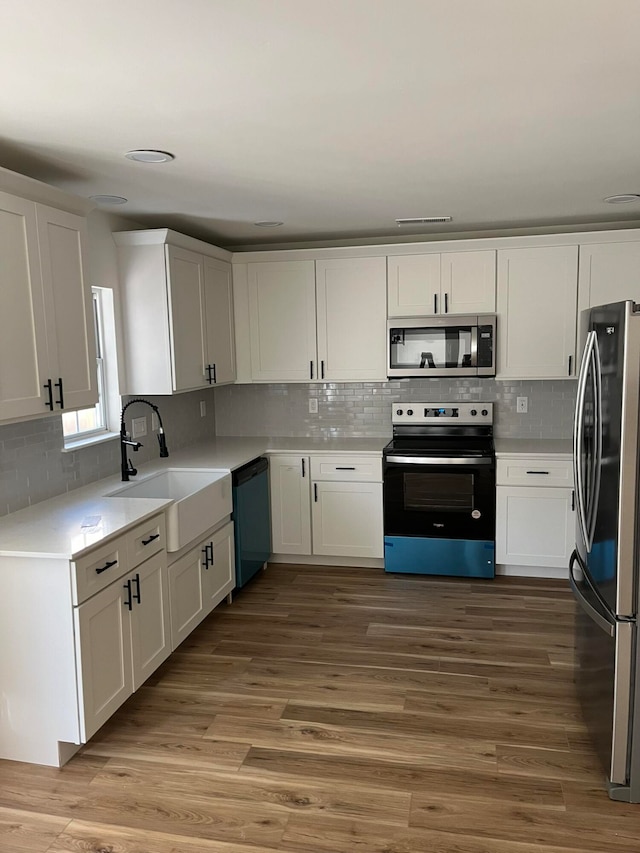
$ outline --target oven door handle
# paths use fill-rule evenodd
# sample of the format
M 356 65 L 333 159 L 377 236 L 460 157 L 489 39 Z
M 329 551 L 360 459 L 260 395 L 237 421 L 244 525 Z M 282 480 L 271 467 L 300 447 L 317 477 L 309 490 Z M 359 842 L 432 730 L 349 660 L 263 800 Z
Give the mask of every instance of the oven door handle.
M 404 456 L 390 455 L 385 457 L 386 462 L 392 464 L 436 465 L 443 465 L 480 466 L 489 466 L 494 464 L 494 460 L 489 457 L 452 457 Z

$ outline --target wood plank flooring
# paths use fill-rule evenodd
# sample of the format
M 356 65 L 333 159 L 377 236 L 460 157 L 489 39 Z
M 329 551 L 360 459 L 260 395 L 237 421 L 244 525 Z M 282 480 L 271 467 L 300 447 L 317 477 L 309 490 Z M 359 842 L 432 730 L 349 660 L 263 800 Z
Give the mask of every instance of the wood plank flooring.
M 503 579 L 490 582 L 387 575 L 377 570 L 272 565 L 229 605 L 218 608 L 63 770 L 0 761 L 0 853 L 388 853 L 638 853 L 640 849 L 640 807 L 610 802 L 605 792 L 603 774 L 586 737 L 572 683 L 574 603 L 563 582 Z

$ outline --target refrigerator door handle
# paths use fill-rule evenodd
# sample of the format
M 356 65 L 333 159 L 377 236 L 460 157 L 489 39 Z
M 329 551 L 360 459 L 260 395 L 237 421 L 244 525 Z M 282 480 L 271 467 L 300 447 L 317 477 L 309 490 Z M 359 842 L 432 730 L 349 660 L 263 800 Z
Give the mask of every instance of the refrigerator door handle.
M 574 565 L 576 561 L 576 552 L 574 551 L 570 560 L 569 573 L 569 579 L 573 594 L 577 602 L 589 617 L 604 631 L 611 637 L 615 637 L 616 626 L 614 621 L 608 619 L 588 602 L 581 592 L 575 579 L 574 570 Z M 588 585 L 591 586 L 587 576 L 585 575 Z
M 602 454 L 602 398 L 601 361 L 599 347 L 595 331 L 591 356 L 593 371 L 594 411 L 595 453 L 593 461 L 593 475 L 591 479 L 592 485 L 589 508 L 587 549 L 590 553 L 594 540 L 600 489 Z
M 584 428 L 584 405 L 586 393 L 586 385 L 596 333 L 592 331 L 588 334 L 581 363 L 578 384 L 574 424 L 573 447 L 574 480 L 577 500 L 577 516 L 584 543 L 588 547 L 588 535 L 584 489 L 581 459 Z

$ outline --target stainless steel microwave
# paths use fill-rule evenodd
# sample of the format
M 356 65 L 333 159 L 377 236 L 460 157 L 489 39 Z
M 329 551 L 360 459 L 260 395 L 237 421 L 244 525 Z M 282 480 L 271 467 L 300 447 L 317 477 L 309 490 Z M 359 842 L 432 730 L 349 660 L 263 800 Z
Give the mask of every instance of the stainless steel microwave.
M 387 342 L 387 364 L 389 377 L 490 376 L 495 376 L 495 353 L 496 315 L 449 315 L 423 318 L 393 318 L 388 321 Z

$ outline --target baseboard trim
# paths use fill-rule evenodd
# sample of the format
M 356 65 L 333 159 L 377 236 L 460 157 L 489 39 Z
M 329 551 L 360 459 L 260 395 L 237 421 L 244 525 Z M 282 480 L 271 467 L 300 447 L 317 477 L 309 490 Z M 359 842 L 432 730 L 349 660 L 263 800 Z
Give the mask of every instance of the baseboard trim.
M 496 564 L 495 571 L 496 575 L 520 577 L 540 578 L 565 580 L 568 576 L 568 568 L 526 566 L 500 565 Z

